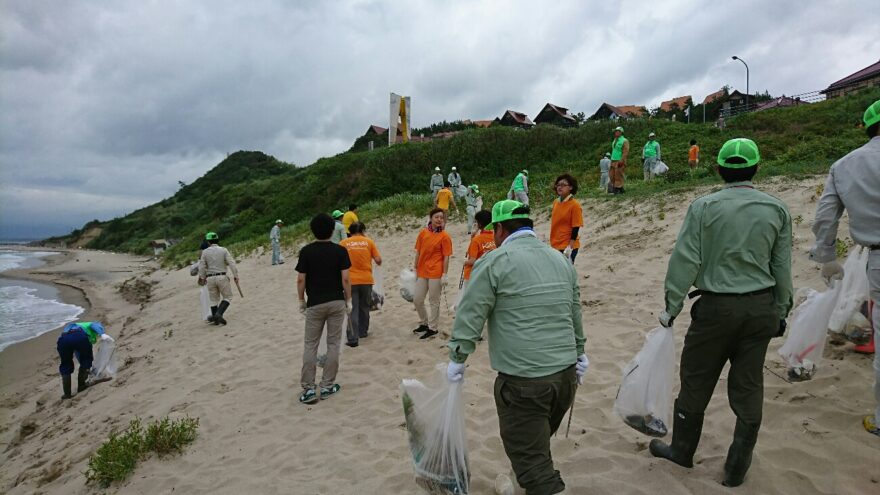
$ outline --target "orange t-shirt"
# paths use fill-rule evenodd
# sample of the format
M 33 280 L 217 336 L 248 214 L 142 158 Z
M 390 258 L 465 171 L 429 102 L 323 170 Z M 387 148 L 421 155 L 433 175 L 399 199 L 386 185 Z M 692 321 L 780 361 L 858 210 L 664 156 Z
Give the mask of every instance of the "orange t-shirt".
M 444 210 L 448 210 L 450 201 L 452 200 L 453 194 L 448 188 L 444 188 L 437 192 L 437 207 Z
M 419 254 L 416 272 L 419 278 L 434 279 L 439 279 L 443 274 L 443 265 L 444 257 L 451 256 L 453 252 L 453 247 L 451 238 L 445 230 L 438 233 L 432 232 L 426 228 L 419 233 L 415 246 L 415 249 Z
M 688 155 L 688 159 L 691 161 L 695 161 L 698 159 L 699 147 L 700 146 L 694 145 L 689 148 Z
M 379 257 L 380 255 L 372 239 L 359 234 L 345 239 L 340 242 L 341 246 L 345 247 L 348 252 L 351 263 L 349 271 L 351 285 L 372 285 L 374 282 L 372 271 L 372 263 L 374 257 Z
M 484 230 L 472 238 L 467 253 L 467 259 L 476 261 L 488 252 L 495 249 L 494 235 L 492 231 Z M 465 280 L 469 280 L 473 266 L 474 265 L 465 266 L 463 276 Z
M 564 201 L 560 202 L 558 198 L 554 200 L 551 217 L 550 244 L 554 249 L 563 250 L 568 246 L 571 239 L 572 231 L 574 227 L 583 227 L 583 217 L 581 205 L 575 198 L 571 197 Z M 573 248 L 580 248 L 579 238 L 573 243 Z

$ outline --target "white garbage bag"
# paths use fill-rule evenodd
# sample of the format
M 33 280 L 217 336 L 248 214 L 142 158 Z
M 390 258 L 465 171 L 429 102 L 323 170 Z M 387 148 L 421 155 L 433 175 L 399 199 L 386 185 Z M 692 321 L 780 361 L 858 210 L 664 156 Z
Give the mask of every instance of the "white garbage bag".
M 89 379 L 93 383 L 112 379 L 116 377 L 117 373 L 116 347 L 114 339 L 105 333 L 100 335 L 100 337 L 94 357 Z
M 672 401 L 675 363 L 674 337 L 672 329 L 660 326 L 650 331 L 642 348 L 632 361 L 624 368 L 622 380 L 614 405 L 614 412 L 620 416 L 626 424 L 637 430 L 650 436 L 661 437 L 666 435 L 670 424 L 670 414 Z
M 381 267 L 376 266 L 373 270 L 373 274 L 374 282 L 372 286 L 370 311 L 376 311 L 381 309 L 384 303 L 384 279 Z
M 788 328 L 788 336 L 777 352 L 788 364 L 789 378 L 797 380 L 805 380 L 811 378 L 822 355 L 825 344 L 828 325 L 831 314 L 841 292 L 842 285 L 840 281 L 834 281 L 829 289 L 823 292 L 814 291 L 808 294 L 806 300 L 797 307 L 792 314 Z
M 456 189 L 457 197 L 462 197 L 466 196 L 467 192 L 467 187 L 464 185 L 458 185 Z
M 446 364 L 439 364 L 436 368 L 433 381 L 427 386 L 416 379 L 404 379 L 401 384 L 403 406 L 417 485 L 432 494 L 467 494 L 469 490 L 470 473 L 467 451 L 462 391 L 463 382 L 451 383 L 446 378 Z
M 656 175 L 661 175 L 666 173 L 669 169 L 667 165 L 663 161 L 657 160 L 653 166 L 652 173 Z
M 415 272 L 408 268 L 400 271 L 399 284 L 401 297 L 409 302 L 413 302 L 414 298 L 415 285 L 417 277 Z
M 844 276 L 841 284 L 840 295 L 828 322 L 828 329 L 834 332 L 840 333 L 854 313 L 858 312 L 862 305 L 869 297 L 869 287 L 867 275 L 867 264 L 870 250 L 861 246 L 856 246 L 849 255 L 844 264 Z
M 209 292 L 207 286 L 202 286 L 200 290 L 200 303 L 202 318 L 203 320 L 207 320 L 212 314 L 211 312 Z

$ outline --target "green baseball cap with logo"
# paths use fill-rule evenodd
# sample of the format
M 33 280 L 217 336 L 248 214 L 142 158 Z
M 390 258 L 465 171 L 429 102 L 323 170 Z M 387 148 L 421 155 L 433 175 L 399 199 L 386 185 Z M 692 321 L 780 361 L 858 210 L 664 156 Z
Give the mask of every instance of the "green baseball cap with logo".
M 863 115 L 863 119 L 865 127 L 869 127 L 879 122 L 880 122 L 880 100 L 877 100 L 867 108 Z
M 338 210 L 334 210 L 331 215 L 334 219 L 342 217 L 344 215 L 341 211 L 337 209 Z
M 624 128 L 620 126 L 617 127 L 613 129 L 615 130 L 612 131 L 618 131 L 622 133 L 624 132 Z
M 717 161 L 718 165 L 722 167 L 734 169 L 747 168 L 758 164 L 760 160 L 760 156 L 758 148 L 753 140 L 745 138 L 736 138 L 727 141 L 722 147 L 718 154 Z M 745 163 L 731 163 L 727 162 L 732 158 L 741 158 Z
M 476 194 L 480 194 L 480 192 L 477 184 L 473 184 L 469 186 Z
M 209 232 L 205 235 L 205 239 L 208 240 L 219 240 L 219 237 L 217 233 L 213 232 Z
M 514 219 L 529 219 L 529 211 L 527 206 L 520 202 L 515 200 L 503 200 L 494 204 L 492 211 L 492 222 L 485 226 L 486 230 L 493 230 L 495 223 L 501 222 Z M 525 212 L 515 213 L 513 212 L 520 208 L 525 208 Z

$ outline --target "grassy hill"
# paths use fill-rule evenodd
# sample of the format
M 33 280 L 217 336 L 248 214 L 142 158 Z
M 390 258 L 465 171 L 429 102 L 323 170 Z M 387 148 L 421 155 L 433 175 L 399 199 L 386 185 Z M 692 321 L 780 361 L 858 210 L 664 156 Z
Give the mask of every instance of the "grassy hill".
M 616 124 L 609 122 L 588 122 L 578 128 L 566 129 L 544 125 L 525 131 L 504 127 L 466 130 L 450 139 L 398 145 L 364 152 L 348 152 L 319 160 L 309 167 L 297 168 L 257 151 L 241 151 L 233 154 L 192 184 L 182 187 L 174 196 L 109 222 L 90 222 L 89 227 L 101 226 L 101 234 L 86 247 L 148 253 L 150 239 L 179 238 L 184 241 L 167 252 L 165 261 L 176 265 L 193 258 L 203 234 L 210 229 L 219 233 L 223 244 L 241 252 L 268 243 L 268 231 L 276 217 L 287 221 L 285 240 L 307 230 L 305 221 L 316 213 L 344 209 L 351 201 L 361 204 L 361 216 L 372 221 L 389 214 L 425 214 L 429 208 L 428 181 L 435 165 L 447 171 L 456 165 L 467 183 L 479 183 L 486 205 L 503 197 L 518 170 L 528 167 L 534 205 L 551 201 L 550 184 L 557 174 L 568 171 L 583 181 L 581 196 L 602 196 L 595 188 L 598 181 L 597 162 L 610 147 L 611 130 Z M 880 97 L 880 89 L 795 108 L 780 108 L 731 118 L 723 131 L 712 126 L 652 119 L 627 121 L 622 123 L 632 144 L 627 198 L 717 181 L 710 166 L 722 143 L 733 137 L 750 137 L 759 144 L 763 160 L 761 175 L 824 173 L 833 161 L 866 141 L 860 120 L 865 107 Z M 658 181 L 642 183 L 639 157 L 648 133 L 656 131 L 670 172 Z M 692 138 L 700 143 L 705 169 L 692 176 L 687 173 L 687 149 Z

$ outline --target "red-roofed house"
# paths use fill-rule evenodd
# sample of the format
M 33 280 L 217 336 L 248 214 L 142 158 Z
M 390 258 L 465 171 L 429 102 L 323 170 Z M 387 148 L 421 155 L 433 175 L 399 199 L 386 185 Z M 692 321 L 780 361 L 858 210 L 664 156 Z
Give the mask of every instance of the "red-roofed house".
M 528 117 L 526 114 L 508 109 L 497 121 L 502 125 L 528 129 L 535 125 Z
M 570 115 L 567 108 L 554 105 L 551 103 L 547 103 L 534 120 L 535 124 L 551 124 L 566 127 L 572 127 L 577 126 L 577 120 L 571 115 Z
M 473 125 L 477 126 L 479 128 L 487 128 L 491 126 L 493 122 L 493 120 L 489 119 L 491 120 L 478 120 L 472 121 Z
M 377 125 L 371 125 L 365 133 L 365 136 L 371 136 L 376 135 L 374 136 L 382 135 L 388 132 L 388 129 Z
M 591 120 L 604 120 L 609 119 L 613 120 L 639 118 L 647 116 L 647 109 L 643 106 L 631 105 L 617 106 L 606 103 L 603 103 L 595 113 L 588 118 Z
M 832 98 L 845 95 L 868 87 L 876 86 L 880 86 L 880 61 L 879 61 L 833 83 L 827 88 L 821 91 L 828 98 Z
M 718 91 L 710 94 L 705 97 L 702 104 L 707 105 L 724 98 L 727 96 L 727 92 L 726 88 L 723 88 Z
M 675 110 L 683 110 L 689 106 L 692 102 L 692 98 L 689 94 L 685 96 L 677 97 L 667 101 L 662 102 L 659 109 L 664 112 L 671 112 Z

